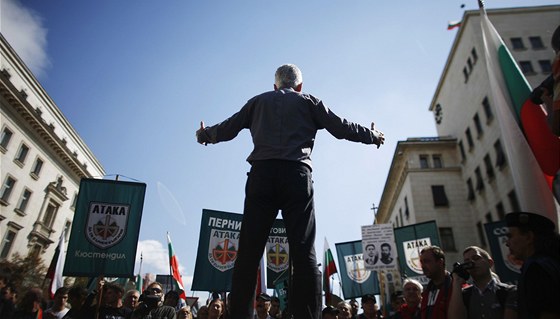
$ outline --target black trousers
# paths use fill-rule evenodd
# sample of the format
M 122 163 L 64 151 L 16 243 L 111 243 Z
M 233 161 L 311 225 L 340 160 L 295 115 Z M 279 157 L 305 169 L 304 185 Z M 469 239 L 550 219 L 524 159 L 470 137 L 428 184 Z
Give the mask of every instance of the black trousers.
M 318 268 L 314 245 L 316 230 L 314 211 L 313 190 L 311 170 L 307 165 L 295 161 L 267 160 L 253 162 L 247 179 L 245 204 L 237 257 L 233 273 L 231 299 L 231 319 L 246 319 L 251 316 L 258 266 L 264 250 L 270 230 L 279 210 L 281 210 L 287 233 L 289 244 L 289 253 L 293 263 L 293 276 L 289 306 L 294 318 L 321 318 L 321 274 Z

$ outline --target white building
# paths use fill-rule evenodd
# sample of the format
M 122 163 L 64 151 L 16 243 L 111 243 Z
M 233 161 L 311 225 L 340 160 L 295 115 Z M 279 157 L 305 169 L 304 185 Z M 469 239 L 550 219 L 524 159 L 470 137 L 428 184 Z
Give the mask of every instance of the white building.
M 66 229 L 68 235 L 73 219 L 74 207 L 81 178 L 100 178 L 104 176 L 104 169 L 31 72 L 2 35 L 0 33 L 0 183 L 0 259 L 10 258 L 15 252 L 25 257 L 28 253 L 39 254 L 48 263 L 52 257 L 62 230 Z
M 451 260 L 462 260 L 461 250 L 469 245 L 488 246 L 482 229 L 485 223 L 502 219 L 506 212 L 518 209 L 519 204 L 508 161 L 502 148 L 501 137 L 490 96 L 488 75 L 485 61 L 479 10 L 465 12 L 429 109 L 434 115 L 439 138 L 427 139 L 409 139 L 398 144 L 377 214 L 377 223 L 393 223 L 396 227 L 431 220 L 437 220 L 443 247 Z M 487 10 L 489 18 L 501 36 L 530 83 L 534 87 L 540 84 L 551 72 L 553 54 L 550 42 L 552 34 L 560 22 L 560 5 Z M 438 206 L 435 202 L 438 190 L 433 187 L 437 183 L 444 187 L 449 206 Z

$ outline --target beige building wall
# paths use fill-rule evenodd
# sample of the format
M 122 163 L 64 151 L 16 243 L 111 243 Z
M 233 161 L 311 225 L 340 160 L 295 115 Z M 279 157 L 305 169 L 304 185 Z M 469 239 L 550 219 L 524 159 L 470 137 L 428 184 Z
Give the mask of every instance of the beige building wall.
M 0 259 L 10 258 L 16 253 L 24 256 L 30 253 L 39 255 L 48 263 L 52 257 L 62 230 L 67 229 L 67 237 L 73 220 L 75 202 L 81 178 L 100 178 L 105 174 L 103 168 L 90 150 L 7 41 L 0 34 L 0 183 Z
M 455 250 L 445 249 L 448 256 L 448 269 L 454 261 L 462 260 L 461 250 L 472 244 L 488 248 L 482 226 L 486 223 L 502 219 L 504 214 L 518 207 L 516 192 L 507 158 L 500 152 L 501 138 L 490 93 L 480 23 L 479 10 L 465 12 L 462 24 L 456 36 L 429 109 L 433 113 L 439 137 L 407 139 L 398 143 L 376 216 L 376 223 L 390 223 L 397 227 L 436 219 L 440 232 L 440 238 L 447 243 L 448 230 L 441 232 L 442 228 L 450 228 L 454 239 Z M 549 6 L 487 10 L 488 16 L 519 64 L 523 65 L 525 75 L 530 84 L 535 87 L 551 74 L 546 65 L 552 63 L 553 53 L 550 44 L 551 35 L 560 22 L 560 5 Z M 443 184 L 449 201 L 449 207 L 434 207 L 430 185 Z M 431 160 L 431 154 L 441 154 L 444 168 L 438 169 L 433 168 L 421 169 L 420 155 L 428 155 Z M 409 215 L 404 214 L 407 206 Z M 470 133 L 472 143 L 467 139 Z

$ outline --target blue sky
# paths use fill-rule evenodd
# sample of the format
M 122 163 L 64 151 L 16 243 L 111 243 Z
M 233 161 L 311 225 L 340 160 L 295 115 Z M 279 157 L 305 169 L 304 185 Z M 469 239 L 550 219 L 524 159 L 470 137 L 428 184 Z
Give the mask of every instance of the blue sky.
M 252 149 L 249 131 L 244 131 L 233 141 L 204 147 L 195 142 L 195 133 L 201 119 L 211 126 L 236 112 L 252 96 L 272 89 L 274 70 L 283 63 L 296 63 L 303 72 L 305 91 L 319 97 L 338 115 L 367 126 L 373 121 L 386 134 L 386 144 L 380 148 L 338 140 L 323 131 L 319 132 L 313 155 L 317 225 L 316 249 L 321 253 L 325 236 L 334 252 L 334 243 L 361 239 L 361 225 L 372 224 L 372 203 L 379 204 L 396 143 L 407 138 L 436 135 L 434 119 L 428 108 L 457 30 L 447 31 L 447 22 L 461 19 L 464 10 L 477 9 L 477 1 L 434 0 L 430 1 L 336 1 L 320 0 L 278 2 L 245 0 L 235 1 L 90 1 L 1 0 L 1 30 L 105 168 L 107 174 L 119 174 L 148 184 L 139 244 L 144 256 L 143 272 L 166 273 L 167 269 L 166 231 L 170 232 L 174 248 L 182 267 L 183 276 L 191 277 L 194 271 L 202 208 L 242 213 L 246 173 L 249 168 L 246 158 Z M 488 0 L 487 8 L 558 4 L 547 0 Z

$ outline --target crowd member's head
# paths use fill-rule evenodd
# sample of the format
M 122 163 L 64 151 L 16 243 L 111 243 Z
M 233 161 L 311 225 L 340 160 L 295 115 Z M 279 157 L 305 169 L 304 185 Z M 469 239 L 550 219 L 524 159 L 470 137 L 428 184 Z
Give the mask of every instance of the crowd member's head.
M 329 305 L 322 310 L 322 319 L 338 319 L 339 311 L 338 309 L 330 305 Z
M 208 319 L 219 319 L 223 317 L 224 311 L 224 304 L 222 300 L 220 299 L 213 299 L 208 306 Z
M 174 290 L 169 290 L 165 295 L 163 304 L 169 306 L 173 307 L 175 308 L 179 302 L 179 299 L 180 297 L 178 292 Z
M 53 306 L 54 309 L 61 309 L 66 308 L 68 299 L 69 297 L 68 295 L 69 289 L 65 287 L 62 287 L 57 289 L 54 295 Z
M 140 298 L 140 292 L 137 290 L 134 289 L 127 291 L 123 299 L 123 306 L 133 310 L 137 307 L 139 298 Z
M 369 318 L 375 318 L 373 317 L 377 315 L 378 308 L 379 310 L 375 296 L 371 294 L 367 294 L 363 296 L 362 297 L 362 307 L 364 315 Z
M 148 285 L 144 292 L 147 296 L 148 295 L 159 297 L 160 301 L 160 304 L 162 304 L 164 295 L 163 290 L 163 286 L 161 283 L 157 282 L 152 282 L 152 283 Z
M 71 306 L 72 309 L 77 310 L 81 308 L 87 296 L 88 292 L 84 287 L 78 286 L 73 286 L 75 287 L 70 288 L 68 292 L 68 302 Z
M 479 247 L 475 246 L 470 246 L 464 249 L 463 254 L 464 262 L 473 262 L 473 267 L 467 270 L 475 282 L 484 279 L 492 279 L 492 273 L 491 269 L 494 264 L 494 262 L 489 253 L 485 250 Z
M 415 306 L 419 304 L 421 300 L 421 296 L 423 289 L 422 283 L 414 279 L 408 278 L 403 281 L 404 301 L 410 306 Z
M 15 285 L 11 283 L 7 283 L 7 284 L 3 286 L 0 290 L 0 299 L 9 300 L 13 303 L 17 303 L 16 302 L 17 291 Z
M 443 251 L 440 247 L 436 246 L 429 246 L 422 249 L 420 255 L 420 259 L 422 268 L 424 275 L 432 280 L 437 281 L 443 280 L 446 272 L 445 267 L 445 255 Z
M 271 298 L 268 294 L 264 293 L 262 293 L 257 296 L 256 301 L 256 308 L 257 318 L 261 319 L 262 318 L 266 319 L 268 317 L 271 306 Z
M 291 88 L 298 92 L 301 91 L 303 81 L 301 72 L 297 66 L 292 64 L 287 64 L 280 66 L 277 70 L 275 74 L 275 82 L 274 86 L 275 90 L 278 90 L 286 88 Z
M 177 311 L 177 319 L 193 319 L 191 310 L 190 306 L 186 305 Z
M 270 316 L 274 318 L 276 318 L 280 316 L 280 301 L 278 297 L 273 296 L 272 298 L 271 296 L 271 307 L 269 313 Z M 229 295 L 228 296 L 229 298 Z
M 355 299 L 351 299 L 349 303 L 350 303 L 352 315 L 353 317 L 357 316 L 358 311 L 360 307 L 359 302 Z
M 209 315 L 209 311 L 208 306 L 204 305 L 198 309 L 196 318 L 199 319 L 208 319 Z
M 31 288 L 24 294 L 19 303 L 18 309 L 24 312 L 30 312 L 35 313 L 40 310 L 43 302 L 42 292 L 40 288 Z
M 122 298 L 124 293 L 124 289 L 119 285 L 111 283 L 107 283 L 103 285 L 103 300 L 105 305 L 109 307 L 118 308 L 122 307 Z
M 337 304 L 338 316 L 339 319 L 350 319 L 352 316 L 352 309 L 349 303 L 344 301 L 342 301 Z
M 550 219 L 538 214 L 523 212 L 513 212 L 506 215 L 506 223 L 509 229 L 508 239 L 507 244 L 512 255 L 519 259 L 524 260 L 533 255 L 545 255 L 559 259 L 560 249 L 559 244 L 560 242 L 558 233 L 555 232 L 555 225 Z
M 6 285 L 8 284 L 8 277 L 2 274 L 0 274 L 0 289 L 1 289 Z

